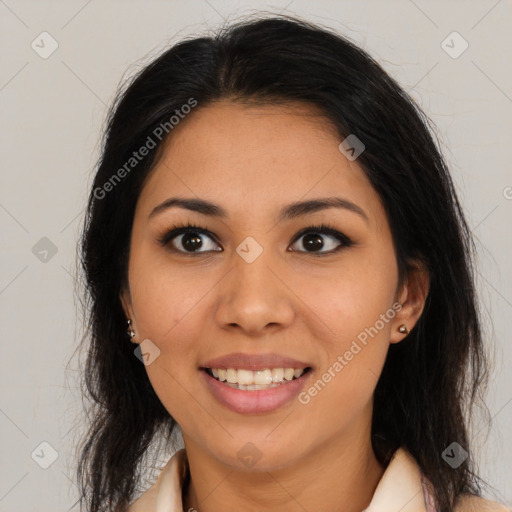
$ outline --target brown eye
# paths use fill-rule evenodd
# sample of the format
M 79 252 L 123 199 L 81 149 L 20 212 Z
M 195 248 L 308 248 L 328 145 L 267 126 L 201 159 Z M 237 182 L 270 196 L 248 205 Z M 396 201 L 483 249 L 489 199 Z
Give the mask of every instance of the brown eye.
M 214 240 L 215 238 L 207 229 L 196 226 L 188 225 L 179 227 L 175 226 L 170 230 L 166 231 L 158 240 L 159 244 L 163 246 L 171 246 L 170 248 L 177 252 L 187 254 L 199 254 L 212 251 L 221 252 L 223 250 L 214 246 L 218 246 Z
M 212 244 L 207 241 L 203 241 L 203 237 L 207 236 L 207 235 L 195 233 L 187 233 L 176 236 L 172 241 L 174 247 L 179 247 L 180 243 L 186 252 L 206 252 L 212 250 L 217 250 L 210 248 Z M 206 246 L 206 251 L 199 251 L 204 248 L 205 248 Z
M 193 255 L 211 252 L 222 252 L 222 248 L 219 247 L 216 236 L 205 228 L 193 225 L 187 225 L 183 226 L 174 226 L 157 239 L 161 246 L 168 247 L 175 252 L 179 253 Z M 298 245 L 301 238 L 303 239 L 302 246 L 306 250 L 296 249 L 291 250 L 295 252 L 307 253 L 320 256 L 332 254 L 345 247 L 353 246 L 353 241 L 335 228 L 323 224 L 319 226 L 310 226 L 300 231 L 294 238 L 294 245 Z
M 303 251 L 299 251 L 313 254 L 318 253 L 319 255 L 335 253 L 342 248 L 351 246 L 353 243 L 346 235 L 335 229 L 325 225 L 315 226 L 317 227 L 312 226 L 301 231 L 295 239 L 294 244 L 295 244 L 302 239 L 301 245 L 307 250 Z M 325 252 L 321 250 L 325 248 Z

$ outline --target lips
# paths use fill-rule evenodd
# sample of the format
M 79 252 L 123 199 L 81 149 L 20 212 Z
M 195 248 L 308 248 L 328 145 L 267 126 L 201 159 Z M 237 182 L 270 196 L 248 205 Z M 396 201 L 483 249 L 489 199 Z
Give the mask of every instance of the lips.
M 258 414 L 267 413 L 282 407 L 293 399 L 305 385 L 311 375 L 311 366 L 306 362 L 276 354 L 264 354 L 252 355 L 237 353 L 210 360 L 200 367 L 201 372 L 210 391 L 219 403 L 236 412 L 243 414 Z
M 304 369 L 311 366 L 311 363 L 302 361 L 289 357 L 271 353 L 267 354 L 255 354 L 233 353 L 228 355 L 219 357 L 205 362 L 200 366 L 203 368 L 222 368 L 226 369 L 230 368 L 246 370 L 260 370 L 276 368 L 285 368 Z

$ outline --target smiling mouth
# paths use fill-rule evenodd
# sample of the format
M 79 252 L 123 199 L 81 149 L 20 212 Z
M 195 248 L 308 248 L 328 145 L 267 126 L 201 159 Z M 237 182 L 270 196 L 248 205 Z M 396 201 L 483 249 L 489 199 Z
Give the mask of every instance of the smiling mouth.
M 310 371 L 310 367 L 304 368 L 267 368 L 255 371 L 243 369 L 223 368 L 202 368 L 209 376 L 231 388 L 248 391 L 259 391 L 281 386 L 298 379 L 302 377 Z

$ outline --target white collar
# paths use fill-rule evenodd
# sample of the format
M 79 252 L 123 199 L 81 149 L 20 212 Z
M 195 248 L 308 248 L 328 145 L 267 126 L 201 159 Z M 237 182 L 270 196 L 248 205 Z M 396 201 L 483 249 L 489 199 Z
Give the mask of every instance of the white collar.
M 422 485 L 422 474 L 417 464 L 411 455 L 405 450 L 401 448 L 396 451 L 393 456 L 376 488 L 370 504 L 363 512 L 427 512 L 434 509 L 430 506 L 428 511 L 426 507 L 425 501 L 431 499 Z
M 410 453 L 403 448 L 399 448 L 394 454 L 376 488 L 370 504 L 363 512 L 436 512 L 433 503 L 432 496 L 428 490 L 428 482 L 422 474 L 418 465 Z M 182 493 L 183 484 L 188 472 L 188 464 L 185 450 L 181 449 L 174 454 L 163 468 L 155 484 L 149 489 L 134 503 L 129 507 L 128 512 L 183 512 Z M 508 508 L 498 503 L 469 495 L 464 495 L 453 511 L 458 512 L 512 512 Z

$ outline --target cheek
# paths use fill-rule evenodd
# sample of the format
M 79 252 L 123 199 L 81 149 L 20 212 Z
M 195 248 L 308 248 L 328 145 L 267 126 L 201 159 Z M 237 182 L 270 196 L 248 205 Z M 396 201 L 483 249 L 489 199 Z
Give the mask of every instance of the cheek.
M 132 253 L 130 264 L 130 288 L 134 310 L 136 314 L 137 324 L 140 335 L 155 341 L 159 346 L 164 347 L 178 337 L 186 344 L 193 336 L 193 332 L 185 332 L 198 326 L 198 322 L 190 322 L 189 319 L 197 315 L 197 310 L 208 291 L 212 286 L 208 279 L 198 278 L 199 273 L 206 277 L 206 273 L 180 268 L 176 265 L 170 265 L 164 254 L 155 253 L 148 249 L 141 248 Z
M 207 314 L 205 297 L 212 286 L 207 280 L 188 278 L 187 273 L 177 271 L 164 262 L 147 257 L 141 252 L 133 252 L 131 264 L 133 270 L 130 275 L 130 288 L 133 307 L 136 314 L 138 340 L 150 339 L 161 351 L 154 362 L 146 367 L 147 374 L 156 393 L 169 412 L 178 419 L 180 410 L 190 401 L 190 394 L 184 390 L 190 388 L 191 370 L 197 365 L 199 348 L 198 340 L 205 337 L 201 334 L 202 319 Z
M 331 332 L 318 342 L 322 349 L 322 364 L 312 377 L 311 382 L 300 397 L 300 403 L 304 405 L 304 421 L 308 421 L 311 428 L 328 436 L 346 427 L 362 414 L 364 410 L 369 410 L 374 391 L 387 356 L 392 322 L 396 311 L 392 308 L 394 286 L 386 286 L 384 282 L 377 283 L 366 276 L 360 279 L 356 276 L 344 280 L 345 286 L 322 301 L 317 302 L 323 305 L 322 317 L 327 319 Z
M 396 312 L 393 308 L 397 278 L 397 270 L 393 252 L 377 255 L 377 250 L 374 255 L 366 253 L 357 258 L 348 259 L 344 268 L 331 276 L 329 283 L 314 287 L 308 299 L 318 317 L 324 320 L 328 328 L 318 340 L 323 352 L 321 366 L 314 379 L 317 385 L 310 389 L 309 397 L 319 395 L 313 406 L 323 410 L 322 414 L 336 414 L 336 410 L 329 409 L 326 404 L 339 404 L 339 408 L 354 410 L 363 406 L 370 399 L 385 361 L 389 345 L 391 330 Z
M 132 303 L 136 314 L 139 340 L 150 339 L 160 350 L 159 356 L 146 369 L 151 384 L 155 392 L 171 416 L 181 425 L 188 425 L 191 417 L 197 417 L 203 413 L 198 401 L 190 398 L 196 395 L 194 378 L 192 374 L 197 364 L 199 348 L 198 340 L 202 339 L 200 315 L 206 315 L 204 297 L 208 290 L 205 283 L 192 283 L 178 272 L 172 272 L 162 266 L 145 264 L 139 267 L 132 277 L 131 282 Z
M 307 298 L 307 303 L 328 328 L 324 332 L 323 338 L 329 341 L 329 350 L 341 350 L 362 332 L 376 324 L 380 336 L 389 339 L 390 321 L 394 316 L 394 310 L 391 309 L 394 301 L 397 281 L 397 269 L 394 255 L 390 250 L 388 255 L 383 251 L 361 251 L 346 258 L 338 267 L 326 272 L 320 280 L 317 275 L 313 280 L 303 276 L 296 284 L 301 287 L 299 295 Z M 380 318 L 384 314 L 384 323 Z

